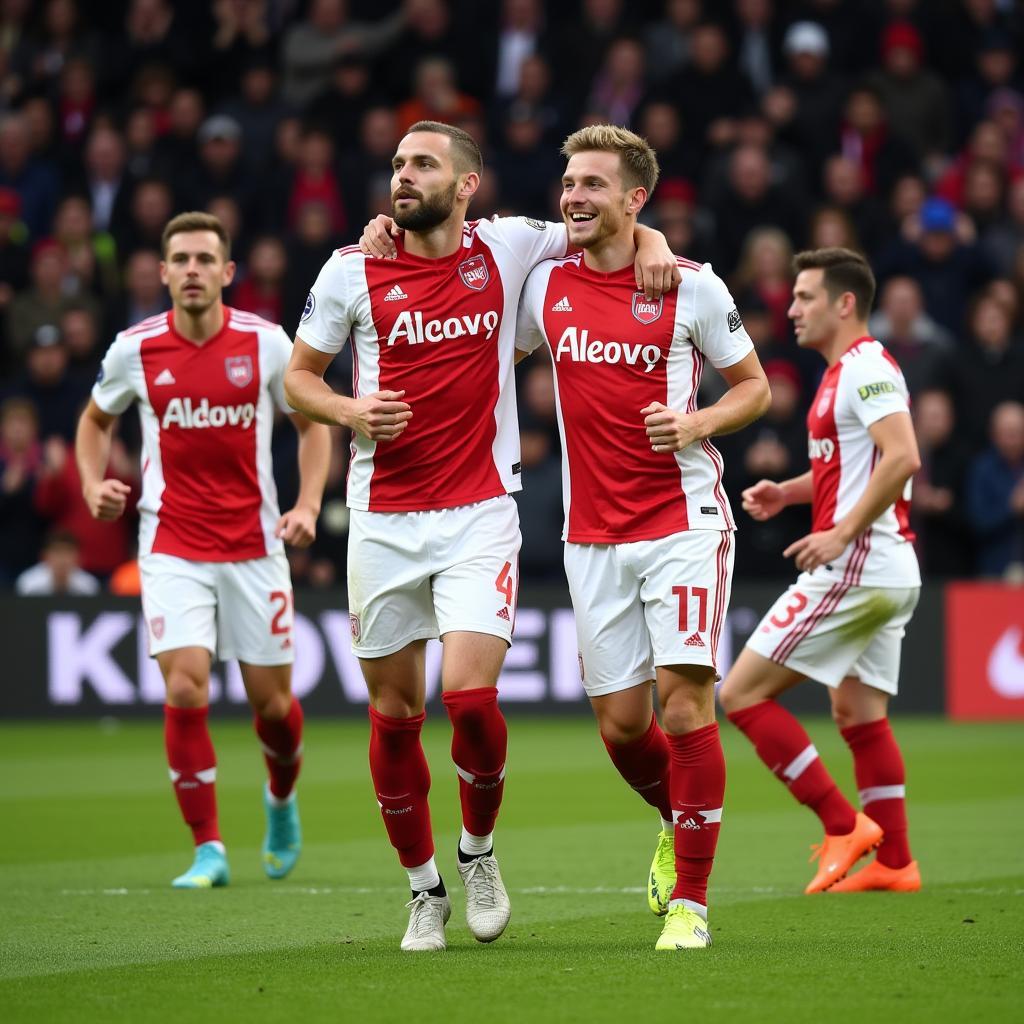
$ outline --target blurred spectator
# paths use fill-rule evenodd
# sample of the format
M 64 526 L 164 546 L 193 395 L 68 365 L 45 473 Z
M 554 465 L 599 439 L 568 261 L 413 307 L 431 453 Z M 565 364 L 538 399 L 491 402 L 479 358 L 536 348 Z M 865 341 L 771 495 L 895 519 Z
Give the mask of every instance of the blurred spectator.
M 882 67 L 867 76 L 866 82 L 880 97 L 890 131 L 913 146 L 917 160 L 938 163 L 949 147 L 952 135 L 952 115 L 948 90 L 940 78 L 924 66 L 924 41 L 918 29 L 908 21 L 895 21 L 886 26 L 881 39 Z
M 562 27 L 555 51 L 558 55 L 559 85 L 566 93 L 570 105 L 578 108 L 582 103 L 608 49 L 627 27 L 623 0 L 581 0 L 579 14 Z
M 499 24 L 495 34 L 494 77 L 493 94 L 499 99 L 507 99 L 516 95 L 521 87 L 521 78 L 524 65 L 530 58 L 538 55 L 546 47 L 545 32 L 546 28 L 544 6 L 540 0 L 502 0 L 500 7 Z
M 647 61 L 652 81 L 658 83 L 665 81 L 684 69 L 691 57 L 691 33 L 703 17 L 702 0 L 665 0 L 662 18 L 650 24 L 644 33 Z
M 601 68 L 594 78 L 586 106 L 588 111 L 600 115 L 603 121 L 628 128 L 632 126 L 634 114 L 646 91 L 646 68 L 643 47 L 634 40 L 624 38 L 615 41 L 608 50 Z
M 939 578 L 970 576 L 974 562 L 973 539 L 963 503 L 966 477 L 972 449 L 957 430 L 952 396 L 946 391 L 931 389 L 915 394 L 912 409 L 922 466 L 912 482 L 911 524 L 917 538 L 916 546 L 924 575 Z M 889 348 L 888 339 L 882 339 Z
M 15 585 L 15 592 L 21 596 L 90 596 L 99 593 L 100 585 L 97 579 L 79 567 L 79 544 L 73 535 L 65 531 L 55 531 L 48 536 L 41 553 L 42 561 L 18 575 Z
M 130 556 L 134 539 L 136 519 L 133 511 L 138 497 L 133 461 L 129 458 L 120 439 L 116 438 L 112 441 L 110 464 L 106 477 L 120 479 L 134 488 L 128 499 L 128 512 L 114 521 L 95 520 L 90 514 L 81 493 L 81 485 L 72 444 L 53 436 L 44 443 L 43 462 L 37 481 L 34 497 L 35 511 L 53 527 L 72 536 L 80 550 L 80 565 L 89 572 L 105 578 Z
M 142 68 L 156 64 L 176 68 L 183 77 L 188 77 L 194 67 L 205 58 L 208 47 L 205 40 L 190 38 L 185 28 L 180 24 L 177 7 L 164 0 L 130 0 L 122 34 L 107 37 L 104 42 L 102 67 L 108 91 L 111 95 L 123 94 Z
M 101 324 L 96 316 L 88 309 L 76 306 L 66 310 L 61 318 L 59 326 L 68 355 L 68 372 L 82 393 L 88 393 L 94 383 L 102 356 L 100 348 L 100 336 Z
M 984 237 L 987 232 L 1004 221 L 1005 213 L 1004 195 L 1005 189 L 1005 180 L 998 165 L 982 160 L 975 160 L 968 166 L 964 182 L 963 211 L 971 218 L 979 237 Z
M 60 182 L 56 168 L 51 162 L 35 157 L 31 153 L 27 120 L 22 113 L 8 112 L 0 116 L 0 187 L 13 190 L 19 196 L 21 217 L 33 239 L 40 237 L 49 231 L 54 210 L 59 196 Z
M 998 274 L 1008 276 L 1012 274 L 1014 265 L 1019 253 L 1024 252 L 1024 175 L 1020 175 L 1011 183 L 1007 192 L 1005 217 L 998 219 L 986 229 L 980 241 L 981 248 L 991 260 Z
M 391 210 L 390 197 L 391 161 L 399 140 L 396 116 L 392 108 L 378 106 L 370 109 L 363 118 L 359 136 L 359 145 L 351 147 L 344 153 L 339 170 L 346 202 L 349 223 L 355 226 L 364 224 L 375 214 Z M 478 215 L 478 209 L 474 203 L 474 215 Z
M 206 206 L 214 196 L 229 195 L 238 203 L 245 226 L 250 230 L 258 226 L 259 184 L 244 166 L 241 157 L 241 129 L 238 123 L 226 115 L 213 115 L 203 122 L 197 136 L 199 147 L 198 162 L 194 165 L 191 179 L 185 191 L 190 207 L 199 209 Z M 263 197 L 265 202 L 270 203 L 269 197 Z
M 781 48 L 781 40 L 776 37 L 773 21 L 777 22 L 774 0 L 736 0 L 735 5 L 738 66 L 746 75 L 758 97 L 763 96 L 775 83 L 778 76 L 777 55 Z
M 35 38 L 27 38 L 16 62 L 21 73 L 25 91 L 39 93 L 52 92 L 55 83 L 72 60 L 79 59 L 92 65 L 97 58 L 96 41 L 82 29 L 78 5 L 74 0 L 47 0 L 42 10 L 42 17 Z
M 88 132 L 96 105 L 95 79 L 92 64 L 82 57 L 69 60 L 65 65 L 60 76 L 60 88 L 57 102 L 60 138 L 63 149 L 73 149 L 80 144 Z
M 753 92 L 744 72 L 732 62 L 729 40 L 720 26 L 706 21 L 693 29 L 691 36 L 691 54 L 689 64 L 668 82 L 661 94 L 678 104 L 688 140 L 703 154 L 707 149 L 731 141 L 735 132 L 735 121 L 753 104 Z
M 156 250 L 140 249 L 130 255 L 125 264 L 123 296 L 114 317 L 114 332 L 124 330 L 149 317 L 165 311 L 170 308 L 169 298 L 161 279 L 160 254 Z
M 26 290 L 19 292 L 11 302 L 8 311 L 8 340 L 11 351 L 18 356 L 27 351 L 41 326 L 58 324 L 64 311 L 73 305 L 84 304 L 98 312 L 98 303 L 88 295 L 68 294 L 65 288 L 65 278 L 67 271 L 67 257 L 59 243 L 50 238 L 36 243 L 33 249 L 30 267 L 31 286 Z
M 32 506 L 36 479 L 42 464 L 42 450 L 38 437 L 38 416 L 32 401 L 14 396 L 0 403 L 0 583 L 11 586 L 16 576 L 35 561 L 43 530 Z
M 675 104 L 662 100 L 655 100 L 645 105 L 640 112 L 637 130 L 656 151 L 662 180 L 683 178 L 688 183 L 696 181 L 699 173 L 699 163 L 691 147 L 685 145 L 680 117 Z
M 790 26 L 784 38 L 783 47 L 788 65 L 777 86 L 762 97 L 762 109 L 776 127 L 781 138 L 795 147 L 805 158 L 809 180 L 818 181 L 824 157 L 836 149 L 838 142 L 838 127 L 846 89 L 842 77 L 829 65 L 830 45 L 828 35 L 820 24 L 809 21 L 799 21 Z
M 217 67 L 220 87 L 230 94 L 235 92 L 248 67 L 255 61 L 267 61 L 272 54 L 273 42 L 268 21 L 270 3 L 266 0 L 218 0 L 212 5 L 215 27 L 212 43 L 213 56 Z
M 69 357 L 60 335 L 59 327 L 54 324 L 45 324 L 37 329 L 25 358 L 24 371 L 14 378 L 8 393 L 30 400 L 37 412 L 40 435 L 45 441 L 54 435 L 70 442 L 74 436 L 81 405 L 88 396 L 88 391 L 69 371 Z
M 778 227 L 791 238 L 803 236 L 802 215 L 794 201 L 781 187 L 772 183 L 768 158 L 764 150 L 755 146 L 745 145 L 735 150 L 729 164 L 728 187 L 722 199 L 715 207 L 715 235 L 720 261 L 718 273 L 726 277 L 732 273 L 745 240 L 753 229 L 764 226 Z
M 496 155 L 496 170 L 503 185 L 501 192 L 505 204 L 521 214 L 547 220 L 551 212 L 549 197 L 553 182 L 559 180 L 565 164 L 553 146 L 544 141 L 544 124 L 531 108 L 511 108 L 505 125 L 503 143 Z M 474 205 L 474 215 L 480 212 Z
M 874 336 L 881 340 L 900 366 L 912 397 L 921 391 L 949 381 L 954 336 L 935 322 L 925 311 L 920 287 L 914 279 L 906 276 L 897 276 L 888 280 L 881 289 L 879 307 L 869 318 L 869 328 Z
M 297 220 L 294 237 L 287 242 L 287 271 L 285 276 L 283 322 L 289 332 L 298 324 L 311 283 L 315 281 L 324 263 L 334 247 L 334 235 L 331 228 L 331 213 L 321 202 L 309 202 L 296 211 Z
M 0 187 L 0 314 L 6 309 L 16 294 L 27 285 L 30 254 L 25 227 L 20 220 L 20 198 L 14 190 Z
M 92 216 L 88 200 L 84 196 L 72 194 L 63 199 L 58 207 L 54 221 L 54 235 L 66 257 L 63 290 L 65 294 L 77 296 L 92 294 L 110 300 L 119 286 L 116 243 L 108 233 L 93 231 Z
M 179 190 L 186 184 L 194 170 L 198 154 L 197 135 L 205 117 L 206 107 L 203 96 L 197 89 L 186 87 L 175 90 L 170 99 L 166 130 L 159 130 L 152 111 L 148 111 L 154 130 L 158 137 L 151 161 L 151 170 L 154 175 L 174 182 Z
M 872 196 L 885 195 L 900 175 L 918 170 L 918 162 L 913 151 L 904 140 L 890 130 L 879 94 L 873 89 L 862 86 L 851 91 L 844 105 L 844 116 L 840 134 L 840 143 L 842 154 L 861 167 L 865 194 Z
M 304 133 L 299 149 L 298 161 L 293 174 L 287 201 L 286 225 L 290 232 L 295 230 L 300 210 L 309 203 L 318 203 L 328 211 L 331 232 L 341 234 L 345 231 L 347 224 L 339 180 L 334 168 L 334 146 L 330 136 L 322 130 L 311 130 Z
M 232 289 L 230 302 L 232 306 L 255 314 L 273 323 L 282 323 L 283 311 L 283 285 L 286 269 L 286 252 L 279 238 L 269 236 L 258 239 L 251 248 L 248 255 L 245 278 Z
M 159 250 L 163 229 L 174 212 L 174 199 L 170 185 L 157 177 L 138 182 L 133 193 L 130 210 L 130 221 L 122 234 L 120 256 L 123 261 L 128 254 L 142 248 Z
M 1024 347 L 1013 342 L 1011 313 L 998 299 L 983 295 L 974 305 L 969 320 L 969 343 L 960 347 L 953 357 L 951 383 L 961 417 L 961 425 L 976 445 L 982 444 L 989 433 L 992 412 L 997 405 L 1006 401 L 1021 401 L 1024 397 Z
M 957 88 L 957 102 L 961 137 L 965 136 L 975 123 L 984 118 L 988 101 L 997 91 L 1009 88 L 1020 92 L 1023 84 L 1018 74 L 1018 54 L 1014 39 L 1009 33 L 1000 29 L 993 29 L 985 32 L 975 52 L 975 62 L 973 71 L 962 78 Z
M 655 191 L 653 200 L 644 210 L 644 222 L 649 223 L 665 234 L 669 247 L 673 253 L 701 262 L 711 262 L 714 257 L 713 233 L 707 214 L 695 207 L 696 191 L 692 184 L 684 179 L 666 178 L 660 181 Z
M 514 493 L 519 509 L 522 544 L 520 552 L 520 571 L 532 580 L 560 583 L 563 577 L 561 532 L 560 525 L 564 515 L 562 496 L 562 472 L 561 463 L 546 425 L 526 416 L 521 419 L 520 435 L 522 475 L 524 490 Z
M 966 507 L 978 544 L 977 571 L 984 576 L 1000 577 L 1012 566 L 1020 566 L 1024 561 L 1024 404 L 1016 400 L 1000 403 L 993 411 L 990 423 L 991 447 L 972 460 L 967 479 Z
M 807 249 L 839 247 L 861 252 L 862 248 L 857 230 L 847 212 L 838 206 L 825 205 L 817 208 L 811 218 L 808 230 Z
M 480 115 L 481 109 L 478 99 L 458 90 L 455 66 L 448 60 L 438 57 L 431 57 L 418 62 L 415 68 L 413 96 L 398 106 L 397 114 L 399 131 L 403 133 L 413 124 L 421 120 L 436 120 L 453 123 L 466 116 Z
M 279 123 L 292 113 L 292 107 L 279 96 L 277 71 L 274 65 L 264 60 L 252 62 L 242 73 L 239 94 L 227 99 L 219 110 L 239 124 L 242 134 L 242 154 L 245 165 L 256 173 L 272 163 L 275 137 Z M 314 103 L 310 108 L 310 119 L 318 123 L 324 118 Z M 347 110 L 336 110 L 335 114 L 342 123 L 348 119 Z
M 984 161 L 998 166 L 1007 180 L 1015 178 L 1023 168 L 1012 162 L 1007 141 L 997 124 L 992 121 L 981 121 L 973 129 L 966 146 L 955 158 L 941 175 L 935 186 L 935 193 L 958 207 L 962 205 L 967 168 L 976 161 Z
M 965 218 L 959 222 L 953 206 L 944 199 L 934 197 L 925 202 L 916 221 L 903 225 L 906 238 L 896 243 L 878 258 L 876 272 L 881 280 L 895 274 L 905 274 L 916 279 L 922 288 L 928 313 L 946 329 L 957 335 L 961 330 L 971 293 L 991 280 L 994 275 L 992 266 L 973 240 L 973 225 Z
M 304 119 L 307 124 L 330 135 L 338 152 L 350 145 L 357 134 L 359 126 L 366 111 L 375 101 L 371 86 L 371 68 L 366 60 L 355 54 L 337 59 L 328 85 L 306 105 Z
M 85 158 L 78 190 L 86 193 L 90 199 L 93 227 L 97 231 L 108 231 L 120 242 L 130 222 L 130 206 L 133 183 L 126 169 L 126 153 L 123 138 L 109 126 L 97 125 L 90 134 L 85 146 Z
M 517 90 L 494 108 L 492 135 L 500 135 L 500 128 L 513 110 L 529 109 L 542 125 L 546 144 L 559 148 L 566 134 L 567 121 L 564 96 L 553 88 L 551 67 L 542 56 L 535 54 L 525 58 L 520 67 L 519 83 Z M 662 155 L 659 150 L 659 163 Z
M 732 282 L 733 295 L 756 295 L 770 315 L 773 336 L 780 339 L 786 338 L 790 335 L 788 312 L 792 299 L 793 278 L 791 268 L 793 249 L 786 233 L 777 228 L 761 227 L 751 231 L 744 242 L 740 263 Z
M 349 21 L 347 0 L 311 0 L 306 19 L 293 25 L 284 34 L 281 55 L 284 77 L 283 94 L 288 103 L 300 107 L 326 88 L 336 60 L 340 57 L 355 54 L 369 58 L 377 56 L 396 40 L 404 25 L 406 16 L 404 10 L 375 23 L 354 23 Z
M 995 122 L 1000 129 L 1007 143 L 1009 161 L 1011 165 L 1020 168 L 1024 163 L 1024 95 L 1018 89 L 996 89 L 990 96 L 986 106 L 986 111 L 989 118 Z
M 555 405 L 554 381 L 550 359 L 545 349 L 543 353 L 536 355 L 522 365 L 517 389 L 520 395 L 521 413 L 523 419 L 530 422 L 533 427 L 546 431 L 551 442 L 551 451 L 561 454 L 561 447 Z

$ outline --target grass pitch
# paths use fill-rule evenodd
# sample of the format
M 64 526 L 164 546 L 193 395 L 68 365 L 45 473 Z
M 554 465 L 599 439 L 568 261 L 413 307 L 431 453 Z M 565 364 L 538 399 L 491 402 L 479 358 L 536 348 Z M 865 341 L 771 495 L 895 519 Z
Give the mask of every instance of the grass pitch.
M 424 735 L 434 775 L 432 798 L 438 857 L 455 905 L 445 954 L 401 954 L 408 891 L 379 819 L 366 765 L 364 722 L 308 722 L 300 797 L 306 846 L 298 867 L 284 883 L 265 880 L 260 864 L 262 762 L 248 725 L 214 720 L 221 819 L 233 875 L 230 888 L 208 892 L 172 892 L 168 881 L 187 866 L 192 852 L 166 777 L 160 724 L 0 726 L 0 1021 L 63 1022 L 314 1022 L 695 1021 L 966 1021 L 1022 1019 L 1024 928 L 1024 729 L 1017 725 L 956 725 L 930 720 L 896 720 L 908 767 L 912 844 L 926 884 L 918 895 L 803 896 L 809 844 L 821 839 L 815 818 L 794 803 L 734 728 L 722 726 L 730 772 L 726 808 L 711 894 L 712 949 L 676 955 L 653 951 L 661 923 L 647 911 L 643 887 L 657 830 L 655 814 L 618 780 L 589 720 L 511 720 L 509 777 L 496 848 L 513 903 L 513 922 L 498 943 L 481 947 L 464 928 L 461 885 L 452 863 L 459 819 L 456 779 L 448 755 L 448 723 L 435 714 Z M 849 756 L 829 721 L 811 722 L 812 737 L 847 794 L 853 793 Z

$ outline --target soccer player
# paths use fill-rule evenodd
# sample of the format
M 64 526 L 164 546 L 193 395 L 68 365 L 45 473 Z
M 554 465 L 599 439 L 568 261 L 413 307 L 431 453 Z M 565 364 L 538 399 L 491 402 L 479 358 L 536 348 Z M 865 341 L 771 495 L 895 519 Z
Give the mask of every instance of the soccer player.
M 598 124 L 570 134 L 561 151 L 569 159 L 562 179 L 561 210 L 572 246 L 583 251 L 542 263 L 530 274 L 521 301 L 516 344 L 523 355 L 547 341 L 553 359 L 563 455 L 565 567 L 576 618 L 582 676 L 608 753 L 621 775 L 660 815 L 662 825 L 647 895 L 653 913 L 667 915 L 657 950 L 709 947 L 707 885 L 719 833 L 725 786 L 725 765 L 714 709 L 716 650 L 731 590 L 734 521 L 722 484 L 722 459 L 709 438 L 740 429 L 765 411 L 770 401 L 768 383 L 728 291 L 711 267 L 680 258 L 681 285 L 654 302 L 636 289 L 633 271 L 635 220 L 655 187 L 659 171 L 655 153 L 641 137 L 619 127 Z M 729 387 L 715 405 L 697 409 L 697 392 L 705 362 L 710 360 Z M 652 683 L 657 687 L 663 727 L 652 711 Z
M 816 853 L 818 869 L 805 891 L 918 890 L 921 876 L 907 844 L 904 762 L 887 718 L 889 697 L 897 692 L 902 637 L 916 605 L 921 581 L 909 526 L 910 481 L 920 462 L 908 407 L 908 390 L 897 363 L 866 328 L 876 284 L 865 258 L 849 250 L 835 248 L 799 253 L 793 263 L 797 273 L 790 310 L 799 346 L 819 351 L 828 365 L 808 415 L 810 471 L 781 483 L 761 481 L 743 493 L 743 506 L 755 519 L 766 520 L 793 503 L 811 503 L 812 532 L 785 549 L 802 573 L 762 619 L 721 687 L 720 698 L 730 720 L 750 739 L 763 762 L 821 821 L 826 835 Z M 857 812 L 838 789 L 802 726 L 775 698 L 808 676 L 829 686 L 833 717 L 852 753 L 862 812 Z M 854 863 L 878 845 L 878 859 L 844 881 Z
M 427 798 L 430 778 L 420 739 L 425 701 L 424 651 L 427 638 L 442 638 L 442 698 L 453 727 L 452 753 L 459 779 L 463 828 L 458 850 L 458 871 L 467 889 L 467 924 L 479 942 L 496 940 L 508 923 L 511 909 L 493 851 L 493 833 L 503 793 L 507 736 L 495 689 L 515 619 L 520 538 L 516 505 L 509 492 L 520 488 L 519 443 L 513 377 L 515 315 L 523 282 L 534 264 L 567 251 L 564 226 L 518 218 L 465 222 L 466 209 L 480 181 L 481 156 L 467 132 L 436 122 L 417 122 L 400 142 L 393 160 L 392 197 L 394 221 L 401 230 L 396 259 L 368 259 L 356 245 L 340 249 L 327 261 L 308 297 L 285 382 L 289 401 L 315 420 L 351 427 L 353 455 L 346 494 L 351 513 L 348 581 L 353 651 L 359 658 L 370 696 L 370 769 L 388 836 L 411 880 L 410 921 L 401 945 L 404 950 L 443 950 L 450 903 L 437 867 Z M 324 371 L 352 334 L 354 398 L 336 395 L 323 380 Z M 660 234 L 651 232 L 654 252 L 648 261 L 660 277 L 671 278 L 676 266 Z M 383 217 L 383 239 L 392 222 Z
M 183 213 L 170 221 L 163 232 L 161 274 L 172 298 L 172 308 L 119 334 L 106 354 L 90 400 L 79 421 L 76 450 L 85 500 L 94 517 L 112 521 L 124 512 L 128 486 L 104 477 L 115 421 L 134 402 L 138 404 L 143 439 L 139 555 L 149 652 L 158 662 L 166 684 L 165 743 L 173 790 L 196 845 L 193 865 L 171 885 L 191 889 L 227 885 L 230 873 L 218 823 L 215 794 L 216 759 L 207 724 L 211 657 L 238 660 L 269 774 L 264 800 L 268 828 L 263 846 L 264 869 L 270 878 L 285 878 L 299 857 L 301 842 L 295 787 L 302 754 L 302 709 L 291 693 L 293 598 L 284 543 L 303 547 L 312 543 L 330 456 L 329 429 L 291 412 L 284 399 L 283 378 L 292 345 L 281 327 L 223 305 L 222 292 L 234 276 L 227 233 L 220 221 L 206 213 Z M 270 447 L 274 405 L 289 413 L 299 435 L 300 492 L 295 507 L 280 515 L 272 472 Z

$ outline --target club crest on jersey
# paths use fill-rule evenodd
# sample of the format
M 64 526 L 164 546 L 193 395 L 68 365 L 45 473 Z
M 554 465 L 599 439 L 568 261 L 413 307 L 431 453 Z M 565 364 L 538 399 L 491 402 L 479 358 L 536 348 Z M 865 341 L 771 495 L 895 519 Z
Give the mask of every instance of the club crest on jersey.
M 483 255 L 478 254 L 464 261 L 459 265 L 458 270 L 463 283 L 472 290 L 481 291 L 489 284 L 489 272 Z
M 155 616 L 150 621 L 150 627 L 154 637 L 158 640 L 162 639 L 165 629 L 165 620 L 163 616 Z
M 352 640 L 358 642 L 361 635 L 361 625 L 359 616 L 355 614 L 350 613 L 349 617 L 350 625 L 350 629 Z
M 632 303 L 632 313 L 636 320 L 645 325 L 651 324 L 660 318 L 663 308 L 663 297 L 652 301 L 646 298 L 643 292 L 633 292 Z
M 308 320 L 315 310 L 315 297 L 312 291 L 310 291 L 307 296 L 303 312 L 301 318 L 302 322 Z
M 817 416 L 825 416 L 831 404 L 835 391 L 835 387 L 829 387 L 824 390 L 817 404 L 816 410 Z
M 227 379 L 236 387 L 243 388 L 250 384 L 253 379 L 253 365 L 251 356 L 247 355 L 229 357 L 225 358 L 225 368 Z

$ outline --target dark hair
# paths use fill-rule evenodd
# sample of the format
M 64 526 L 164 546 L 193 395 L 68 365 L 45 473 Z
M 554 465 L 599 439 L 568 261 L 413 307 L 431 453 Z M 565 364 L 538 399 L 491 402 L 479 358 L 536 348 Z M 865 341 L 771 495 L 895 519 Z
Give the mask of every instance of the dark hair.
M 873 304 L 876 287 L 875 277 L 865 257 L 861 254 L 845 248 L 834 247 L 800 252 L 793 259 L 793 269 L 796 274 L 809 269 L 823 269 L 823 283 L 829 297 L 833 301 L 846 292 L 854 294 L 857 314 L 861 319 L 867 319 Z
M 210 231 L 217 235 L 220 242 L 225 261 L 230 260 L 231 240 L 222 222 L 214 215 L 199 211 L 190 211 L 179 214 L 171 219 L 164 228 L 161 238 L 161 258 L 166 259 L 169 241 L 175 234 L 198 231 Z
M 406 133 L 423 132 L 440 134 L 449 137 L 453 163 L 458 172 L 474 172 L 480 175 L 483 166 L 482 155 L 476 142 L 469 133 L 460 128 L 437 121 L 424 120 L 417 122 L 410 126 Z

